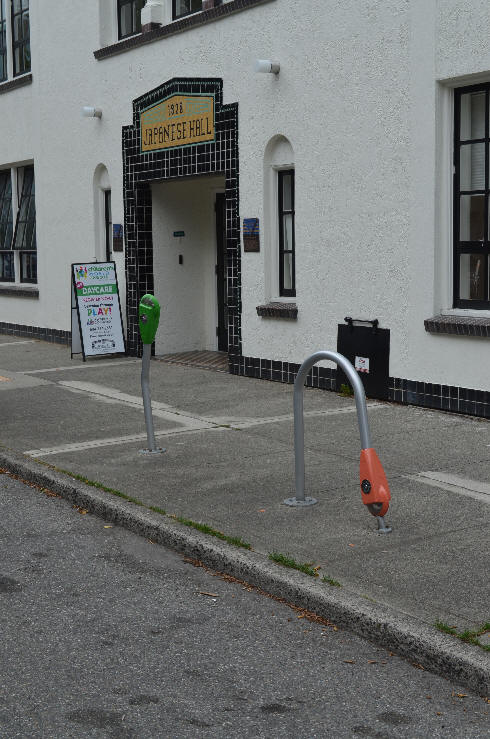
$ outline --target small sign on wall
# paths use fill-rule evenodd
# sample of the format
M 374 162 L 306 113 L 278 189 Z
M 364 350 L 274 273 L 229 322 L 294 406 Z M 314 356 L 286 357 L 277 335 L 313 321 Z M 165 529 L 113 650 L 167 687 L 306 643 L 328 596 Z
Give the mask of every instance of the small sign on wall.
M 112 252 L 123 252 L 123 228 L 122 224 L 113 224 L 113 239 Z
M 355 369 L 359 372 L 365 373 L 369 373 L 369 358 L 356 356 L 355 359 Z
M 259 224 L 259 218 L 243 218 L 243 236 L 244 252 L 260 252 Z

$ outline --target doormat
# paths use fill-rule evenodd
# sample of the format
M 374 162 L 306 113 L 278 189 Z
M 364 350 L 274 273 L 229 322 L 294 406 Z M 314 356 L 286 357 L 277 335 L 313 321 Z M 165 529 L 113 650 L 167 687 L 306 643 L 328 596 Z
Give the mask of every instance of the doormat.
M 188 352 L 169 354 L 154 357 L 156 360 L 171 364 L 176 364 L 199 368 L 207 369 L 222 372 L 229 372 L 228 361 L 228 355 L 226 352 L 208 351 L 192 351 Z

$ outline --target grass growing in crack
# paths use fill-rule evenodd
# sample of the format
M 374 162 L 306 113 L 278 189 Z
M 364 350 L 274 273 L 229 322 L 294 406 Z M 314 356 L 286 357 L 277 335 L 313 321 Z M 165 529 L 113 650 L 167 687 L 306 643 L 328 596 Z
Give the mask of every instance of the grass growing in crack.
M 343 397 L 351 397 L 355 394 L 351 386 L 347 384 L 343 383 L 342 383 L 339 390 L 339 394 Z
M 53 467 L 56 471 L 61 472 L 89 486 L 102 490 L 125 500 L 141 507 L 148 507 L 142 501 L 135 497 L 124 493 L 116 489 L 106 486 L 99 482 L 90 480 L 82 475 L 65 470 L 57 467 Z
M 269 559 L 285 567 L 297 570 L 312 577 L 318 577 L 318 573 L 316 569 L 312 567 L 312 563 L 298 563 L 295 559 L 288 555 L 285 555 L 279 552 L 272 552 L 268 554 Z
M 166 515 L 166 511 L 163 509 L 157 506 L 147 506 L 149 509 L 150 510 L 161 515 Z
M 336 581 L 336 580 L 325 575 L 322 578 L 322 582 L 324 582 L 332 586 L 338 587 L 342 587 L 340 582 Z
M 243 540 L 239 537 L 233 537 L 226 535 L 222 532 L 211 527 L 205 524 L 200 523 L 178 516 L 172 516 L 175 520 L 184 525 L 195 529 L 201 532 L 215 537 L 235 546 L 251 550 L 251 545 Z
M 116 489 L 107 486 L 99 482 L 90 480 L 82 475 L 68 471 L 45 462 L 41 460 L 36 460 L 53 470 L 67 475 L 94 488 L 102 490 L 153 512 L 166 516 L 167 514 L 165 510 L 157 506 L 151 506 L 146 504 L 137 498 L 126 494 Z M 182 524 L 196 529 L 204 533 L 220 539 L 234 546 L 251 550 L 251 545 L 240 538 L 229 536 L 205 524 L 198 523 L 186 518 L 170 515 L 170 517 Z
M 433 625 L 441 632 L 454 636 L 462 641 L 479 647 L 486 651 L 490 651 L 490 645 L 485 645 L 480 642 L 479 637 L 488 632 L 490 632 L 490 622 L 485 622 L 480 628 L 473 630 L 465 630 L 459 633 L 456 628 L 450 626 L 444 622 L 438 620 Z

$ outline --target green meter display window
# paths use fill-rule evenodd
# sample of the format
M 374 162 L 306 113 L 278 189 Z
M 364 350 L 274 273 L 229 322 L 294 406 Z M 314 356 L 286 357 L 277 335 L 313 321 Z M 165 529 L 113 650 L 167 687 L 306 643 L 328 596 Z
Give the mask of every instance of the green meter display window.
M 160 315 L 160 305 L 157 299 L 153 295 L 147 294 L 140 299 L 139 308 L 139 328 L 143 344 L 152 344 L 155 339 L 156 332 L 158 328 Z

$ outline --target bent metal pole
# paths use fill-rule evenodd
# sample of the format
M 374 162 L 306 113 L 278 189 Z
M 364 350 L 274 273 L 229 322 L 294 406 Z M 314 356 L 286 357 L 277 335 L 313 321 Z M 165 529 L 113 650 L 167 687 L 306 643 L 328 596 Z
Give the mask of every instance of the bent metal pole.
M 141 377 L 141 382 L 145 421 L 148 441 L 148 451 L 154 452 L 157 450 L 154 432 L 151 404 L 151 398 L 149 382 L 149 374 L 151 354 L 151 344 L 143 344 L 143 351 Z
M 322 360 L 329 360 L 335 362 L 344 371 L 354 390 L 361 444 L 362 449 L 370 448 L 371 445 L 364 388 L 358 375 L 351 363 L 341 354 L 331 351 L 319 351 L 307 358 L 300 367 L 294 385 L 294 429 L 296 497 L 285 500 L 285 504 L 301 506 L 316 504 L 316 499 L 305 496 L 304 436 L 304 423 L 303 406 L 304 384 L 309 370 L 318 362 Z

